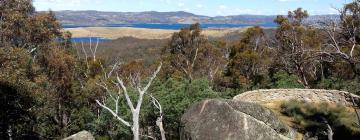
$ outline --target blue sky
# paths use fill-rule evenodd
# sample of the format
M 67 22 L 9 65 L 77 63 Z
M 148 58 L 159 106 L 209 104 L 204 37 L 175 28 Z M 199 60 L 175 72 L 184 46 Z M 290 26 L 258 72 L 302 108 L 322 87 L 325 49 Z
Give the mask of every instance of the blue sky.
M 297 7 L 301 7 L 309 11 L 309 13 L 313 15 L 320 14 L 336 14 L 336 10 L 332 8 L 340 8 L 345 2 L 351 2 L 351 0 L 34 0 L 34 4 L 37 10 L 41 11 L 50 9 L 55 11 L 62 10 L 88 10 L 111 11 L 131 12 L 148 11 L 185 11 L 197 14 L 211 16 L 217 16 L 245 14 L 269 15 L 286 14 L 290 10 L 296 9 Z

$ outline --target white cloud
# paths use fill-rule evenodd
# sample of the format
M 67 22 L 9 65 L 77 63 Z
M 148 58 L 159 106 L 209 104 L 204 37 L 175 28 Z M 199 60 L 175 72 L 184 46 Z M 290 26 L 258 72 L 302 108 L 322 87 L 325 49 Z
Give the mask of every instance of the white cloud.
M 78 7 L 79 5 L 92 4 L 101 4 L 101 3 L 106 0 L 34 0 L 34 4 L 37 5 L 46 5 L 50 6 L 54 8 L 67 9 L 74 7 Z
M 178 6 L 181 7 L 185 6 L 185 3 L 180 2 L 179 4 L 178 2 Z
M 227 9 L 227 6 L 225 5 L 221 5 L 220 4 L 219 9 Z
M 197 4 L 196 7 L 198 8 L 202 8 L 204 6 L 201 4 Z

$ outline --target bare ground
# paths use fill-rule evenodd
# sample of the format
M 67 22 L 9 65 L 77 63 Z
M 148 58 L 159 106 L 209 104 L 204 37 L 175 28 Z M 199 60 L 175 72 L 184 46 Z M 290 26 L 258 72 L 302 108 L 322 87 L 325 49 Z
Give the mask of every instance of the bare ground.
M 86 27 L 82 28 L 68 28 L 63 30 L 68 31 L 72 33 L 73 37 L 100 37 L 110 39 L 115 39 L 123 37 L 132 37 L 142 39 L 163 39 L 170 38 L 171 36 L 174 32 L 178 32 L 178 30 L 153 29 L 136 28 L 126 27 Z M 245 27 L 244 28 L 240 28 L 218 29 L 205 29 L 203 32 L 204 35 L 210 37 L 216 37 L 214 38 L 222 37 L 230 33 L 239 32 L 239 33 L 244 31 L 248 28 Z

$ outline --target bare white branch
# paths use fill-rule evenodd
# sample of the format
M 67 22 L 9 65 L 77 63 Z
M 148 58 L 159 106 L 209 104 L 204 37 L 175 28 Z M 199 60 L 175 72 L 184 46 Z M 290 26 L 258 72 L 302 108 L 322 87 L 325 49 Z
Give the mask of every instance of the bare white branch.
M 101 106 L 103 108 L 107 110 L 115 117 L 116 117 L 116 119 L 120 121 L 125 125 L 129 127 L 131 127 L 130 123 L 126 121 L 119 116 L 117 115 L 119 114 L 117 114 L 112 110 L 105 105 L 101 103 L 97 100 L 96 99 L 97 104 Z

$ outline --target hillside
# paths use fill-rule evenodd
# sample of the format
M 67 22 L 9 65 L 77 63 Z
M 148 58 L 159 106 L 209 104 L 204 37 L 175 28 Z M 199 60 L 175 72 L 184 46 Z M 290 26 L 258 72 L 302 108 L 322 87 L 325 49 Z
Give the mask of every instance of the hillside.
M 182 11 L 174 12 L 158 12 L 154 11 L 142 12 L 113 12 L 91 11 L 56 11 L 55 14 L 62 24 L 67 25 L 87 25 L 92 26 L 96 25 L 119 24 L 124 24 L 147 23 L 193 23 L 198 22 L 202 23 L 206 23 L 237 24 L 256 24 L 272 22 L 276 16 L 248 15 L 226 16 L 213 17 L 198 15 Z
M 141 39 L 130 37 L 124 37 L 104 43 L 99 44 L 99 48 L 98 55 L 103 58 L 107 60 L 111 61 L 119 57 L 120 61 L 128 62 L 134 60 L 144 60 L 145 64 L 150 64 L 155 61 L 160 57 L 159 55 L 162 47 L 163 47 L 168 43 L 168 39 Z
M 260 24 L 269 23 L 273 22 L 276 17 L 275 15 L 242 15 L 220 16 L 212 17 L 208 16 L 198 15 L 182 11 L 172 12 L 158 12 L 154 11 L 140 12 L 114 12 L 92 11 L 55 11 L 56 16 L 60 22 L 64 25 L 72 25 L 93 26 L 97 26 L 113 24 L 133 24 L 150 23 L 177 24 L 175 23 L 189 24 L 198 22 L 204 24 Z M 337 15 L 315 15 L 309 17 L 308 22 L 313 23 L 319 20 L 323 20 L 326 18 L 337 18 Z

